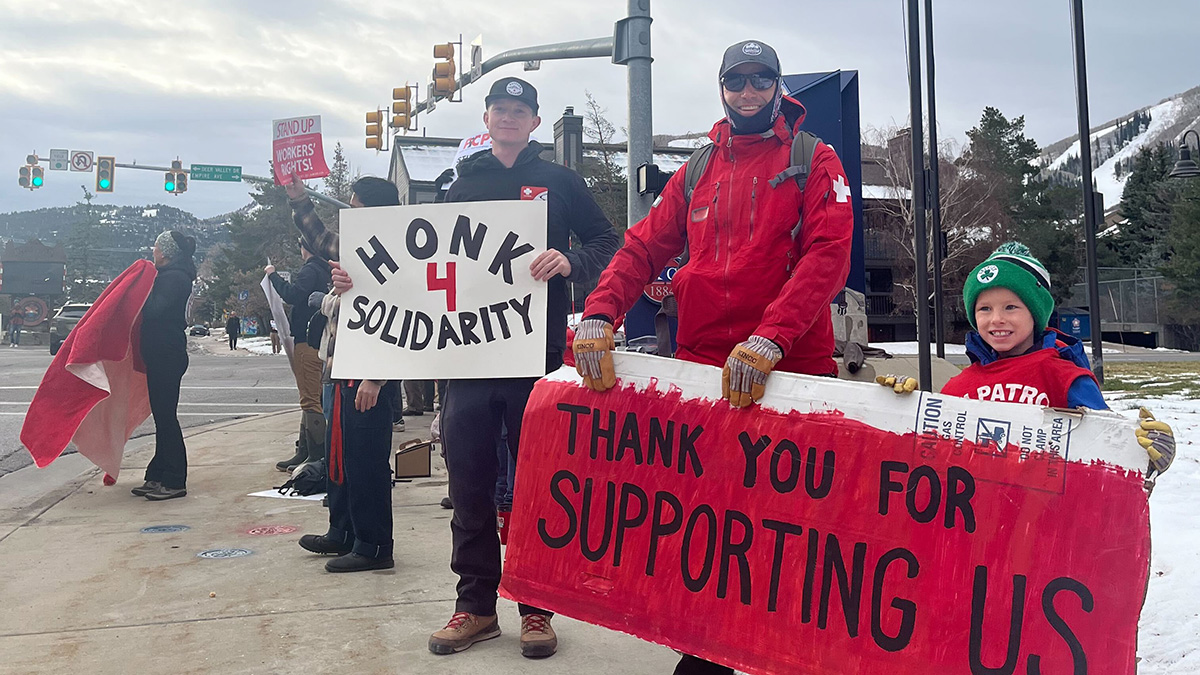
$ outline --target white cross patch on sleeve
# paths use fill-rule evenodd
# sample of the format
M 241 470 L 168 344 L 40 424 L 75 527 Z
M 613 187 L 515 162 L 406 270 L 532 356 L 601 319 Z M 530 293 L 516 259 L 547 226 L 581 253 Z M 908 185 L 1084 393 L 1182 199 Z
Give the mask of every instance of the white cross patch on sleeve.
M 833 184 L 833 189 L 837 195 L 836 202 L 842 203 L 848 202 L 851 192 L 850 186 L 846 182 L 844 177 L 839 174 Z

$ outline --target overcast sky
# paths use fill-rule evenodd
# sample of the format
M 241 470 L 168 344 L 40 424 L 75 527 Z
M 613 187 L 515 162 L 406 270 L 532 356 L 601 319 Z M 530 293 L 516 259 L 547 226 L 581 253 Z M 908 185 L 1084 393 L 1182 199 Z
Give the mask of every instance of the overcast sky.
M 483 36 L 485 59 L 512 48 L 611 35 L 613 23 L 627 14 L 625 0 L 459 0 L 443 3 L 329 0 L 148 2 L 144 0 L 0 0 L 0 167 L 0 212 L 73 204 L 82 198 L 81 184 L 94 188 L 93 174 L 47 171 L 45 187 L 32 193 L 17 186 L 17 170 L 31 151 L 48 158 L 50 148 L 89 150 L 139 164 L 204 163 L 242 165 L 246 173 L 267 174 L 271 119 L 308 114 L 322 114 L 327 156 L 340 140 L 356 172 L 385 176 L 388 157 L 363 148 L 363 113 L 390 103 L 391 87 L 429 80 L 433 43 Z M 777 48 L 786 73 L 859 70 L 863 125 L 877 127 L 905 124 L 908 108 L 903 0 L 759 0 L 747 3 L 705 0 L 652 0 L 654 133 L 706 132 L 720 115 L 715 74 L 723 48 L 742 39 L 759 39 Z M 941 136 L 961 141 L 987 104 L 1026 118 L 1028 133 L 1043 146 L 1076 132 L 1069 0 L 935 0 L 938 108 Z M 1091 114 L 1095 124 L 1200 85 L 1200 4 L 1195 0 L 1089 0 L 1085 1 Z M 570 104 L 580 111 L 590 90 L 619 128 L 626 119 L 626 72 L 605 59 L 544 62 L 539 72 L 523 73 L 519 65 L 504 66 L 465 90 L 463 104 L 444 104 L 419 120 L 427 135 L 461 137 L 481 130 L 482 100 L 492 79 L 510 74 L 527 78 L 539 89 L 544 126 L 534 136 L 549 142 L 553 123 Z M 118 169 L 115 194 L 98 196 L 97 203 L 136 204 L 164 202 L 208 217 L 248 203 L 246 185 L 194 182 L 184 196 L 164 194 L 161 173 Z

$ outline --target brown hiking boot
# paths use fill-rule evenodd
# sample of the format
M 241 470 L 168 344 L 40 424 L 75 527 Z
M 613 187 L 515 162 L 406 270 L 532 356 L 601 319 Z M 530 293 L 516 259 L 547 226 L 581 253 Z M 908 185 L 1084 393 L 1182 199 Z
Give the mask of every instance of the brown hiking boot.
M 496 615 L 488 616 L 480 616 L 464 612 L 456 612 L 445 627 L 431 635 L 428 643 L 430 651 L 435 654 L 444 655 L 461 652 L 477 642 L 498 637 L 501 633 Z
M 528 658 L 542 658 L 552 656 L 557 650 L 557 638 L 554 630 L 550 624 L 551 616 L 535 613 L 522 616 L 522 624 L 520 640 L 522 655 Z

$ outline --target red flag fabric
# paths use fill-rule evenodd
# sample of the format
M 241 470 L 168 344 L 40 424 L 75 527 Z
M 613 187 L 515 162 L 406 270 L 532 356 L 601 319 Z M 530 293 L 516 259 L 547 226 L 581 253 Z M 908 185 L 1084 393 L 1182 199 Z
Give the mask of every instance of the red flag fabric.
M 151 291 L 156 274 L 154 264 L 147 260 L 138 260 L 110 284 L 66 338 L 43 378 L 26 414 L 20 437 L 38 467 L 45 467 L 59 457 L 70 442 L 74 442 L 80 453 L 115 479 L 119 473 L 124 446 L 134 429 L 150 416 L 145 370 L 140 358 L 138 338 L 142 308 Z

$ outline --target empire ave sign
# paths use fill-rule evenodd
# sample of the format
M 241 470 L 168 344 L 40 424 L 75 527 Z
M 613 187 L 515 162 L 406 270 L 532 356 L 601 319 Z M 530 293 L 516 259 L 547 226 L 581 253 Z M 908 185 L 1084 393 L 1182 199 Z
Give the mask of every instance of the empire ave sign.
M 237 182 L 242 180 L 242 167 L 238 166 L 214 165 L 204 165 L 192 164 L 189 171 L 191 180 L 204 181 L 216 181 Z

